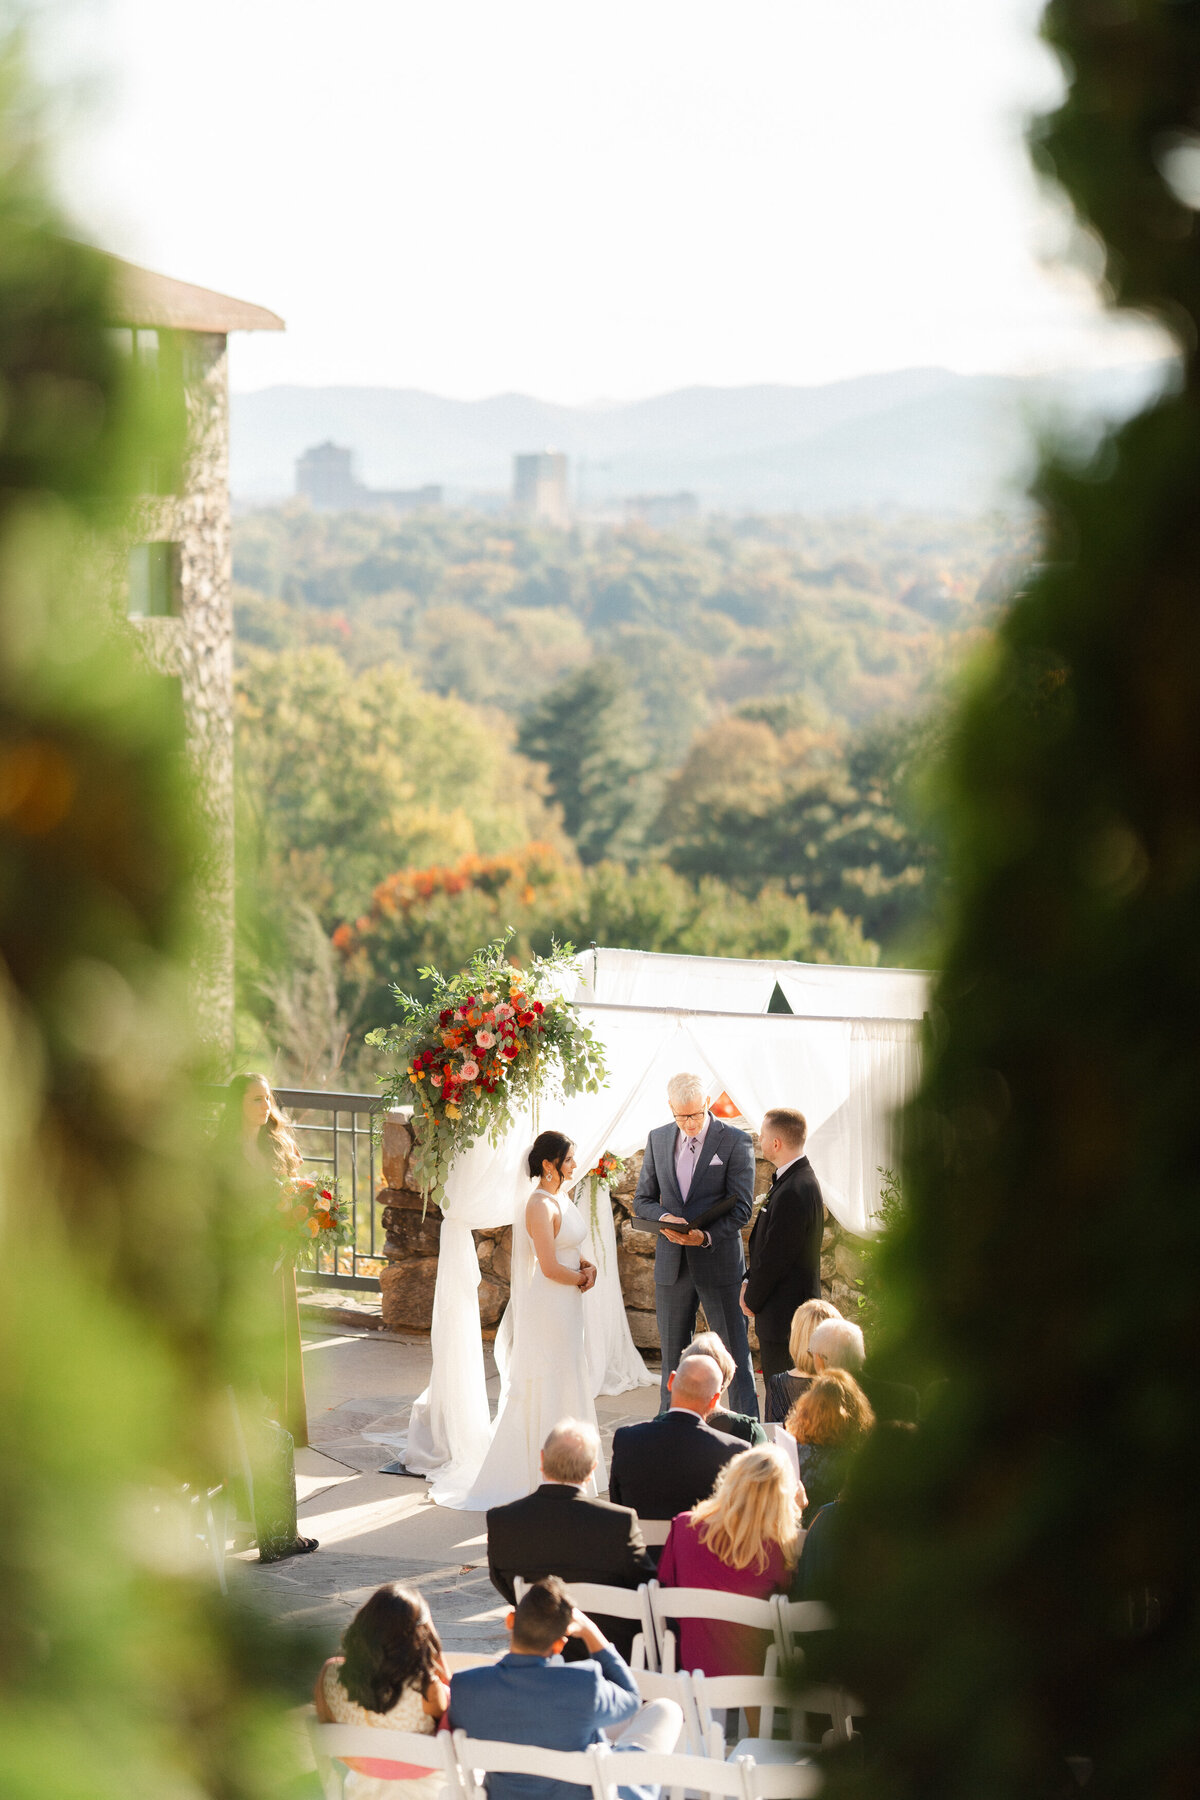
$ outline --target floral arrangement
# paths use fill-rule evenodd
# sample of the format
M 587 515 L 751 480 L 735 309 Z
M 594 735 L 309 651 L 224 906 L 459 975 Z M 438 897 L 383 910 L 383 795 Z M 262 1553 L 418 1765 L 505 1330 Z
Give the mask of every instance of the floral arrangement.
M 605 1072 L 602 1048 L 562 995 L 562 979 L 574 957 L 573 945 L 555 946 L 548 957 L 533 957 L 525 970 L 507 960 L 507 937 L 476 951 L 464 971 L 449 978 L 431 966 L 419 970 L 432 985 L 432 997 L 423 1000 L 393 989 L 403 1016 L 400 1025 L 369 1033 L 367 1042 L 388 1049 L 395 1059 L 395 1071 L 382 1085 L 389 1105 L 412 1105 L 413 1151 L 408 1165 L 425 1198 L 445 1208 L 445 1184 L 453 1159 L 484 1133 L 496 1143 L 522 1106 L 546 1096 L 597 1090 Z
M 605 1151 L 587 1175 L 590 1193 L 590 1215 L 593 1244 L 603 1257 L 604 1253 L 599 1231 L 598 1195 L 601 1186 L 608 1189 L 624 1175 L 626 1166 L 623 1160 L 610 1151 Z
M 351 1241 L 353 1227 L 349 1208 L 342 1199 L 339 1184 L 335 1178 L 321 1179 L 299 1175 L 285 1183 L 278 1204 L 282 1228 L 284 1255 L 295 1255 L 311 1250 L 332 1250 Z

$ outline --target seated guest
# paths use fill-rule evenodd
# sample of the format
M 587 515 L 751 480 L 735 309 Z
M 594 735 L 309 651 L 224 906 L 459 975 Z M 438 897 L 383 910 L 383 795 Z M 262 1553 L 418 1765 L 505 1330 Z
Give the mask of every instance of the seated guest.
M 681 1354 L 681 1361 L 692 1355 L 710 1356 L 718 1365 L 722 1378 L 722 1387 L 719 1399 L 723 1399 L 736 1371 L 734 1361 L 722 1339 L 715 1332 L 705 1332 L 697 1335 Z M 767 1442 L 767 1434 L 757 1419 L 744 1414 L 729 1411 L 719 1404 L 709 1416 L 708 1422 L 712 1428 L 738 1438 L 752 1446 Z M 673 1372 L 668 1378 L 668 1397 L 674 1381 Z
M 673 1700 L 657 1700 L 641 1706 L 636 1681 L 624 1661 L 591 1620 L 574 1608 L 563 1584 L 552 1576 L 531 1586 L 506 1620 L 511 1650 L 494 1665 L 456 1672 L 450 1685 L 450 1724 L 475 1738 L 579 1752 L 620 1730 L 614 1749 L 669 1754 L 675 1750 L 683 1724 L 682 1708 Z M 588 1790 L 545 1778 L 495 1773 L 488 1777 L 489 1800 L 585 1800 Z M 588 1651 L 588 1660 L 564 1663 L 561 1652 L 571 1636 L 579 1636 Z M 657 1800 L 656 1791 L 632 1788 L 620 1792 Z
M 804 1491 L 797 1489 L 789 1459 L 778 1447 L 770 1445 L 743 1451 L 722 1469 L 711 1497 L 674 1518 L 660 1561 L 658 1575 L 662 1587 L 700 1587 L 756 1597 L 787 1591 L 799 1554 Z M 680 1639 L 679 1666 L 708 1675 L 761 1674 L 772 1633 L 720 1620 L 681 1619 L 674 1627 Z
M 721 1371 L 711 1356 L 693 1355 L 681 1360 L 670 1387 L 670 1410 L 654 1420 L 619 1427 L 614 1434 L 610 1468 L 609 1497 L 615 1504 L 632 1507 L 642 1519 L 670 1519 L 709 1496 L 722 1467 L 745 1447 L 740 1439 L 711 1428 L 707 1422 L 721 1393 Z
M 878 1380 L 865 1369 L 865 1346 L 861 1328 L 849 1321 L 839 1317 L 823 1322 L 811 1335 L 809 1346 L 817 1370 L 844 1369 L 853 1375 L 870 1400 L 877 1418 L 884 1421 L 914 1423 L 918 1415 L 918 1396 L 915 1389 L 904 1384 Z
M 851 1375 L 840 1369 L 819 1374 L 793 1407 L 785 1426 L 797 1442 L 800 1478 L 807 1496 L 804 1520 L 805 1526 L 821 1507 L 839 1497 L 853 1454 L 875 1423 L 871 1405 Z
M 769 1423 L 783 1423 L 795 1402 L 811 1383 L 816 1371 L 810 1348 L 810 1339 L 818 1324 L 825 1320 L 842 1317 L 837 1308 L 824 1299 L 810 1299 L 796 1309 L 791 1322 L 788 1351 L 791 1366 L 785 1371 L 765 1377 L 765 1395 L 764 1418 Z
M 343 1635 L 343 1654 L 326 1660 L 317 1678 L 313 1701 L 321 1723 L 375 1726 L 388 1730 L 433 1735 L 448 1705 L 448 1679 L 439 1639 L 421 1594 L 394 1583 L 378 1589 L 360 1610 Z M 422 1768 L 386 1759 L 346 1758 L 345 1800 L 436 1800 L 446 1785 L 441 1768 Z
M 832 1588 L 831 1571 L 840 1501 L 829 1501 L 814 1514 L 804 1536 L 803 1545 L 789 1593 L 790 1600 L 830 1602 Z
M 530 1582 L 552 1574 L 567 1582 L 593 1582 L 633 1589 L 654 1576 L 654 1565 L 644 1546 L 635 1512 L 584 1492 L 599 1463 L 600 1437 L 592 1424 L 564 1418 L 549 1433 L 541 1452 L 541 1484 L 532 1494 L 487 1512 L 488 1564 L 493 1585 L 511 1603 L 515 1602 L 514 1576 Z M 636 1627 L 632 1621 L 596 1615 L 596 1625 L 626 1658 L 630 1655 Z M 568 1642 L 567 1660 L 580 1660 L 588 1654 L 580 1637 Z

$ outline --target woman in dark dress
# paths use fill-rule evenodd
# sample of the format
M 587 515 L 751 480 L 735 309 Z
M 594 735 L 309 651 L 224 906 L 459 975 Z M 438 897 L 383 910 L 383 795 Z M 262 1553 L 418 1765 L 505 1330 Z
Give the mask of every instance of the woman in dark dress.
M 795 1403 L 811 1384 L 817 1372 L 808 1346 L 812 1333 L 824 1319 L 841 1317 L 837 1308 L 824 1299 L 810 1299 L 799 1306 L 793 1315 L 789 1337 L 789 1349 L 792 1366 L 786 1371 L 765 1378 L 764 1420 L 768 1423 L 784 1423 Z
M 804 1520 L 805 1527 L 825 1504 L 838 1499 L 853 1455 L 875 1422 L 872 1407 L 853 1377 L 845 1370 L 831 1370 L 815 1377 L 808 1389 L 794 1404 L 785 1427 L 797 1441 L 800 1478 L 806 1497 Z
M 261 1229 L 253 1234 L 262 1260 L 261 1304 L 272 1320 L 260 1340 L 265 1347 L 255 1371 L 262 1398 L 241 1421 L 254 1471 L 253 1510 L 261 1560 L 268 1561 L 317 1548 L 316 1540 L 300 1536 L 297 1527 L 294 1458 L 295 1444 L 307 1445 L 307 1418 L 294 1266 L 290 1255 L 269 1243 L 281 1187 L 300 1173 L 304 1164 L 291 1130 L 276 1101 L 266 1076 L 246 1073 L 230 1080 L 221 1134 L 237 1145 L 250 1178 L 251 1202 L 262 1208 Z

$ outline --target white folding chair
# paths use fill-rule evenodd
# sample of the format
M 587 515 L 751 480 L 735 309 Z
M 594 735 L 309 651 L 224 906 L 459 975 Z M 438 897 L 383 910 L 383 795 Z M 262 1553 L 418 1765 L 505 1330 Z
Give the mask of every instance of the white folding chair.
M 537 1776 L 590 1789 L 594 1800 L 606 1800 L 603 1791 L 597 1784 L 597 1764 L 593 1750 L 567 1752 L 551 1750 L 536 1746 L 470 1739 L 464 1731 L 456 1730 L 453 1734 L 453 1755 L 463 1800 L 486 1800 L 486 1776 L 495 1773 Z
M 434 1769 L 444 1772 L 446 1796 L 454 1800 L 460 1788 L 449 1732 L 436 1732 L 429 1735 L 364 1726 L 319 1723 L 313 1709 L 309 1707 L 306 1725 L 325 1800 L 344 1800 L 345 1758 L 349 1757 L 388 1761 L 414 1769 Z
M 655 1628 L 651 1613 L 647 1584 L 640 1585 L 637 1590 L 596 1583 L 573 1582 L 566 1584 L 571 1601 L 589 1616 L 597 1613 L 632 1621 L 639 1627 L 633 1641 L 630 1664 L 634 1670 L 643 1665 L 652 1672 L 659 1669 Z M 514 1578 L 514 1588 L 519 1602 L 530 1584 L 519 1576 Z
M 744 1765 L 751 1800 L 808 1800 L 819 1792 L 823 1784 L 823 1777 L 818 1767 L 809 1759 L 803 1758 L 799 1760 L 762 1763 L 749 1758 Z
M 594 1746 L 591 1752 L 594 1770 L 593 1791 L 597 1800 L 618 1800 L 618 1788 L 657 1786 L 665 1794 L 676 1795 L 718 1796 L 725 1800 L 752 1800 L 748 1763 L 721 1762 L 698 1756 L 656 1754 L 638 1751 L 620 1753 L 603 1746 Z
M 639 1696 L 644 1704 L 659 1699 L 671 1699 L 679 1705 L 683 1714 L 683 1741 L 677 1748 L 688 1754 L 703 1755 L 705 1750 L 700 1731 L 690 1676 L 684 1670 L 668 1674 L 635 1667 L 632 1671 L 638 1687 Z
M 806 1634 L 831 1630 L 835 1616 L 825 1604 L 815 1601 L 790 1601 L 780 1594 L 773 1599 L 777 1614 L 776 1637 L 781 1656 L 786 1661 L 798 1660 L 803 1654 L 803 1644 L 797 1641 Z
M 762 1762 L 793 1761 L 801 1750 L 815 1747 L 802 1742 L 804 1710 L 796 1704 L 796 1688 L 774 1672 L 774 1658 L 769 1658 L 773 1671 L 765 1675 L 735 1675 L 711 1677 L 698 1673 L 692 1675 L 693 1699 L 705 1754 L 726 1759 L 726 1713 L 753 1708 L 760 1712 L 759 1731 L 754 1737 L 743 1736 L 728 1753 L 730 1761 L 746 1755 Z M 789 1714 L 789 1740 L 775 1739 L 776 1710 Z
M 677 1657 L 675 1640 L 668 1628 L 669 1621 L 683 1619 L 706 1619 L 753 1627 L 769 1633 L 775 1645 L 779 1619 L 771 1597 L 762 1599 L 711 1589 L 672 1587 L 663 1587 L 655 1580 L 648 1584 L 650 1607 L 658 1643 L 659 1667 L 666 1673 L 675 1672 Z

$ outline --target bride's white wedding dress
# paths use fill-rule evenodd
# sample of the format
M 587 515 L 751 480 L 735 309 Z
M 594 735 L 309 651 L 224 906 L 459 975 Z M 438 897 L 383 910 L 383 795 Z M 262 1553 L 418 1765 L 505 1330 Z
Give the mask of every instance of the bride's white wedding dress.
M 511 1313 L 511 1349 L 502 1376 L 499 1408 L 487 1455 L 464 1505 L 471 1510 L 485 1510 L 530 1494 L 540 1484 L 539 1454 L 551 1427 L 566 1416 L 597 1424 L 583 1336 L 585 1296 L 578 1287 L 549 1280 L 540 1269 L 525 1222 L 526 1208 L 520 1208 L 513 1230 Z M 555 1194 L 536 1189 L 560 1208 L 560 1225 L 555 1240 L 556 1260 L 566 1268 L 580 1268 L 580 1248 L 589 1234 L 583 1217 L 564 1189 Z M 602 1464 L 586 1491 L 595 1494 L 608 1480 Z M 497 1362 L 503 1364 L 504 1326 L 497 1342 Z

